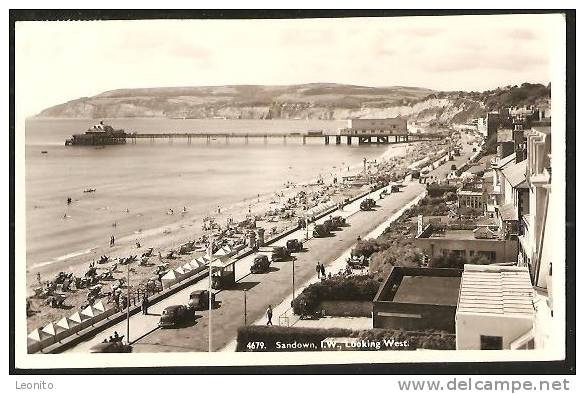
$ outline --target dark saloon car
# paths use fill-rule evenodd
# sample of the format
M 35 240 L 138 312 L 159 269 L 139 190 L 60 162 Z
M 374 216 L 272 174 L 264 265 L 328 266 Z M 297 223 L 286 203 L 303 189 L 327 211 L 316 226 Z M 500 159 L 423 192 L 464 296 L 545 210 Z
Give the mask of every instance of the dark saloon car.
M 90 353 L 128 353 L 132 352 L 132 346 L 124 343 L 120 341 L 113 342 L 105 342 L 97 344 L 90 348 Z
M 253 264 L 250 269 L 250 272 L 254 274 L 259 273 L 264 273 L 268 271 L 270 265 L 270 261 L 266 255 L 259 255 L 255 257 Z
M 278 246 L 273 249 L 273 251 L 271 257 L 272 261 L 276 262 L 279 261 L 284 261 L 288 260 L 291 256 L 291 252 L 285 247 Z
M 190 293 L 189 302 L 189 307 L 193 310 L 204 310 L 209 308 L 209 290 L 197 290 Z M 212 293 L 211 298 L 211 304 L 213 305 L 215 301 L 215 294 Z
M 159 325 L 161 328 L 174 327 L 180 324 L 188 321 L 194 317 L 193 310 L 184 305 L 173 305 L 165 308 L 162 313 L 160 318 Z
M 303 246 L 302 242 L 297 239 L 291 239 L 286 242 L 286 248 L 291 252 L 299 252 L 303 250 Z

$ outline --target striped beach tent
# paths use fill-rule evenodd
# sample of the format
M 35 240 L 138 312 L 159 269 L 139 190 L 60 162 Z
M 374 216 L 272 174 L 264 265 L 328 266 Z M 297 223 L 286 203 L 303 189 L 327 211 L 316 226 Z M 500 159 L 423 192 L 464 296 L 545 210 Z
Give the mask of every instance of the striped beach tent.
M 60 327 L 64 329 L 64 330 L 68 330 L 72 329 L 78 325 L 80 324 L 66 317 L 64 317 L 61 319 L 56 323 L 55 324 Z
M 106 309 L 101 300 L 98 300 L 93 306 L 95 309 L 101 313 L 105 312 Z
M 73 313 L 69 318 L 69 320 L 71 320 L 76 323 L 79 324 L 83 323 L 86 320 L 90 318 L 88 316 L 82 315 L 77 311 L 78 312 Z
M 42 341 L 51 337 L 53 335 L 48 334 L 41 330 L 37 328 L 28 334 L 28 339 L 38 342 Z

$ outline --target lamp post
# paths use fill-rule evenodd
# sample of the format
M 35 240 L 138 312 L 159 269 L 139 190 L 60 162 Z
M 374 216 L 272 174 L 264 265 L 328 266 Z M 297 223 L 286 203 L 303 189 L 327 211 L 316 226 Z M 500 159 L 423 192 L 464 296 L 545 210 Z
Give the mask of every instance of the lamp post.
M 214 239 L 212 236 L 209 242 L 208 249 L 207 253 L 210 259 L 208 264 L 209 266 L 209 272 L 208 295 L 209 319 L 208 330 L 208 352 L 212 352 L 212 282 L 213 260 L 212 255 L 213 257 L 213 247 Z
M 248 290 L 244 289 L 244 326 L 247 326 L 247 291 Z
M 130 344 L 130 330 L 129 326 L 130 322 L 130 271 L 129 267 L 130 265 L 128 261 L 127 264 L 127 278 L 126 282 L 127 290 L 127 320 L 127 332 L 126 336 L 127 340 L 127 343 Z
M 292 256 L 292 301 L 294 301 L 295 297 L 295 265 L 296 257 L 294 256 Z

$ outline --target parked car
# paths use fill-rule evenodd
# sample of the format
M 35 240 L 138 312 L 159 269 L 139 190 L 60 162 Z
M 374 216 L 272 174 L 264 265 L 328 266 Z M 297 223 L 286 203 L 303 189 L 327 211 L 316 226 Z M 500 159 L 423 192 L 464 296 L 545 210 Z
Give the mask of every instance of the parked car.
M 398 192 L 400 191 L 400 187 L 397 185 L 392 185 L 390 190 L 392 194 L 393 193 Z
M 352 256 L 346 260 L 347 264 L 352 268 L 356 268 L 357 269 L 369 266 L 369 259 L 362 255 L 363 256 Z
M 360 204 L 360 210 L 367 211 L 367 210 L 371 210 L 376 204 L 374 200 L 370 198 L 366 198 L 368 199 L 364 199 Z
M 328 219 L 324 221 L 323 224 L 329 231 L 332 231 L 336 229 L 336 227 L 331 219 Z
M 451 165 L 451 170 L 453 171 L 457 170 L 457 166 L 454 164 Z
M 318 238 L 322 237 L 326 237 L 330 235 L 330 229 L 326 226 L 322 224 L 315 225 L 315 226 L 313 230 L 313 237 Z
M 342 227 L 346 225 L 346 219 L 341 216 L 336 216 L 332 217 L 331 221 L 334 227 L 334 228 L 338 228 Z
M 291 240 L 287 240 L 286 247 L 290 252 L 299 252 L 303 250 L 303 246 L 302 242 L 296 239 L 289 239 Z
M 165 308 L 162 312 L 159 322 L 159 327 L 164 328 L 170 327 L 174 327 L 180 324 L 188 321 L 194 317 L 193 310 L 184 305 L 173 305 Z
M 472 152 L 476 152 L 478 150 L 474 147 L 472 150 Z
M 188 306 L 193 310 L 204 310 L 209 308 L 209 290 L 197 290 L 190 293 Z M 211 304 L 213 305 L 215 302 L 215 294 L 211 293 Z
M 106 342 L 100 343 L 95 345 L 90 348 L 90 353 L 132 353 L 132 346 L 124 343 L 120 341 L 115 341 L 113 342 Z
M 271 256 L 271 260 L 274 261 L 285 261 L 289 259 L 291 255 L 291 253 L 286 247 L 278 246 L 274 248 Z
M 250 272 L 255 274 L 258 273 L 263 273 L 267 272 L 270 266 L 270 261 L 266 255 L 259 255 L 254 258 L 253 264 L 250 269 Z

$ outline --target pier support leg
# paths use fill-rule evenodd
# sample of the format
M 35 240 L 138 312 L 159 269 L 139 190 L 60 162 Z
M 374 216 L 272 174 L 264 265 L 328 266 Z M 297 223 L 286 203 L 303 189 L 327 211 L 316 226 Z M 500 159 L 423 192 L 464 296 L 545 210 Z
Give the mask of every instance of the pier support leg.
M 267 135 L 264 135 L 264 144 L 267 144 Z
M 329 143 L 329 136 L 326 136 L 324 137 L 325 141 L 325 145 L 328 145 Z
M 206 135 L 206 144 L 208 144 L 209 146 L 210 142 L 210 136 L 208 135 Z
M 341 136 L 336 136 L 336 145 L 340 145 L 341 143 Z
M 225 137 L 225 143 L 228 144 L 229 144 L 229 137 L 227 134 Z
M 287 138 L 286 135 L 283 135 L 283 142 L 286 146 L 287 142 Z
M 245 137 L 245 144 L 247 145 L 249 142 L 248 138 L 249 138 L 248 134 L 246 134 Z
M 303 135 L 302 138 L 302 144 L 305 145 L 306 145 L 306 136 Z
M 347 145 L 352 145 L 352 138 L 351 136 L 347 136 Z

